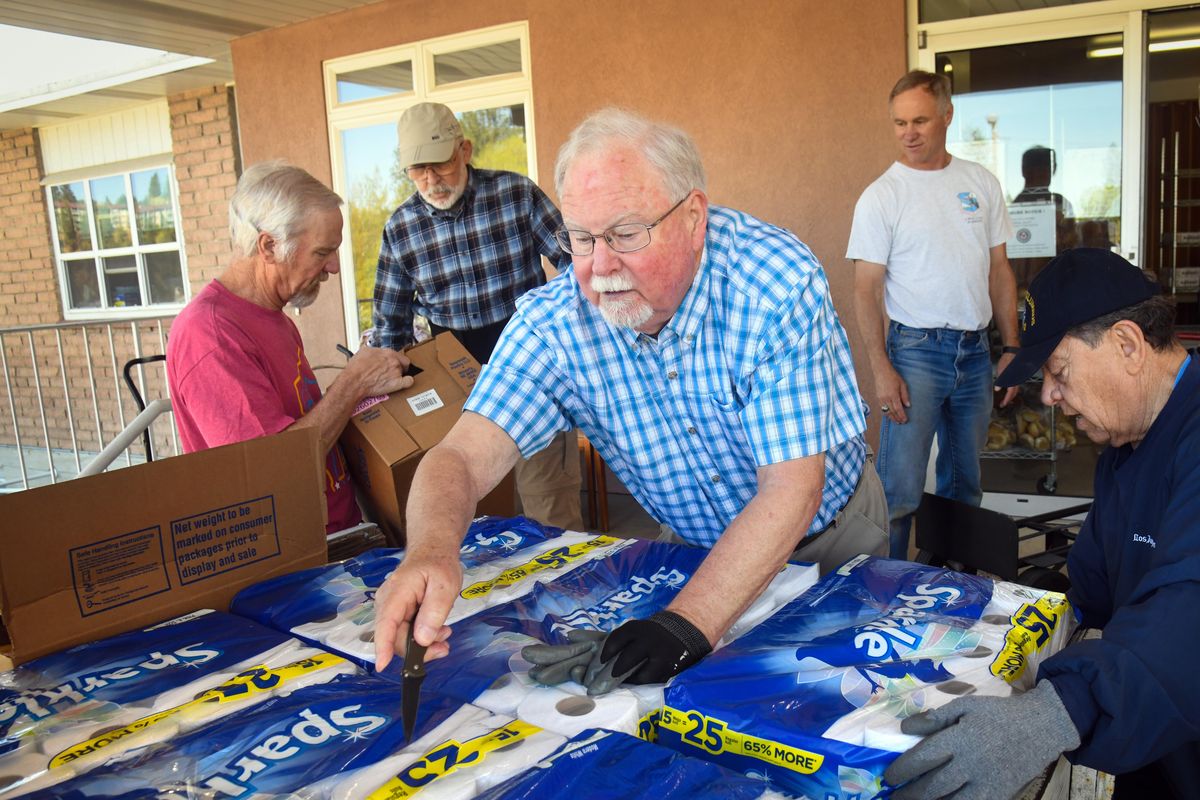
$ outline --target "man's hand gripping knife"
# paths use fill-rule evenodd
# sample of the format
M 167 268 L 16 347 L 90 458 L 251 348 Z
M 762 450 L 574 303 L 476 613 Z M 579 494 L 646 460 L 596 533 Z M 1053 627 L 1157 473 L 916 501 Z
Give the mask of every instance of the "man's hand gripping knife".
M 542 684 L 555 685 L 571 679 L 585 686 L 590 697 L 606 693 L 624 683 L 639 684 L 663 683 L 707 655 L 712 648 L 706 637 L 683 616 L 664 609 L 646 619 L 630 620 L 608 635 L 598 631 L 574 630 L 567 633 L 568 644 L 559 645 L 532 645 L 522 649 L 523 658 L 535 665 L 529 676 Z
M 885 784 L 899 788 L 890 795 L 893 800 L 928 800 L 953 796 L 954 800 L 1009 800 L 1062 753 L 1079 747 L 1079 734 L 1051 682 L 1042 680 L 1029 692 L 1004 698 L 962 696 L 940 708 L 906 718 L 901 725 L 902 733 L 927 737 L 894 761 L 884 773 Z

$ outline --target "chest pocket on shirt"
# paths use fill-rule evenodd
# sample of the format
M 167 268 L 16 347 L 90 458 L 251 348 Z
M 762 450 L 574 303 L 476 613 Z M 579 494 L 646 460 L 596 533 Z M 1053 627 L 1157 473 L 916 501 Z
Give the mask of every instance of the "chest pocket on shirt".
M 683 444 L 688 449 L 698 448 L 707 451 L 714 460 L 726 458 L 733 453 L 745 452 L 746 438 L 740 415 L 743 406 L 734 399 L 722 393 L 702 392 L 685 392 L 682 396 L 686 417 L 682 423 L 687 439 Z

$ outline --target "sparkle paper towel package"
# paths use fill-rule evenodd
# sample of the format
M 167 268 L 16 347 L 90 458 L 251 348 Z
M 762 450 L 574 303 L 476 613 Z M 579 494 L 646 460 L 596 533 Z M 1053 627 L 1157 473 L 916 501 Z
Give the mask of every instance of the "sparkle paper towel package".
M 704 549 L 632 539 L 619 548 L 545 584 L 535 584 L 523 597 L 485 610 L 456 624 L 451 655 L 430 664 L 426 686 L 501 714 L 513 715 L 566 737 L 595 726 L 630 733 L 646 731 L 648 715 L 662 706 L 663 685 L 637 687 L 627 686 L 600 697 L 588 698 L 584 687 L 570 681 L 555 687 L 538 686 L 528 675 L 529 665 L 519 654 L 524 646 L 538 641 L 562 643 L 569 629 L 611 631 L 630 619 L 644 618 L 669 605 L 708 554 Z M 758 616 L 765 618 L 787 598 L 794 597 L 816 580 L 815 566 L 789 564 L 772 583 Z M 751 620 L 743 619 L 734 627 L 751 628 Z
M 364 800 L 368 798 L 404 798 L 419 793 L 422 800 L 448 800 L 473 797 L 480 792 L 528 769 L 565 743 L 565 738 L 509 716 L 493 714 L 483 709 L 468 704 L 462 706 L 432 730 L 398 752 L 357 770 L 347 771 L 313 784 L 295 794 L 296 800 Z
M 374 594 L 386 577 L 403 560 L 403 550 L 377 550 L 348 561 L 293 576 L 287 576 L 245 590 L 233 600 L 234 611 L 290 633 L 315 645 L 345 655 L 368 669 L 374 659 Z M 532 583 L 548 581 L 594 559 L 627 546 L 627 540 L 544 527 L 523 518 L 483 518 L 472 523 L 460 551 L 464 569 L 463 588 L 447 621 L 451 624 L 484 608 L 506 602 L 525 593 Z
M 655 722 L 658 743 L 764 778 L 790 793 L 832 799 L 871 798 L 881 790 L 881 775 L 888 764 L 916 740 L 899 732 L 902 719 L 969 693 L 1003 696 L 1031 687 L 1040 661 L 1064 647 L 1075 625 L 1068 603 L 1060 594 L 906 562 L 863 556 L 851 560 L 741 638 L 680 675 L 667 687 L 664 708 Z
M 478 800 L 541 800 L 548 797 L 569 797 L 573 800 L 635 800 L 652 795 L 657 800 L 770 800 L 783 797 L 770 790 L 766 783 L 734 772 L 714 764 L 680 754 L 624 734 L 608 731 L 591 730 L 582 732 L 534 767 L 481 793 Z
M 278 630 L 290 630 L 300 625 L 329 618 L 364 601 L 403 560 L 404 549 L 377 548 L 350 559 L 285 575 L 256 584 L 239 592 L 231 604 L 231 611 Z M 542 525 L 526 518 L 481 517 L 471 523 L 460 548 L 460 556 L 465 569 L 505 558 L 524 548 L 536 545 L 561 534 L 561 529 Z
M 37 789 L 56 785 L 129 752 L 167 740 L 272 697 L 359 670 L 341 657 L 318 651 L 247 620 L 216 612 L 199 612 L 144 631 L 133 632 L 38 659 L 4 676 L 9 694 L 2 706 L 10 720 L 0 757 L 0 796 L 15 797 Z
M 670 604 L 708 552 L 698 548 L 628 539 L 620 549 L 586 563 L 548 583 L 534 583 L 525 595 L 509 602 L 485 609 L 455 625 L 450 656 L 430 663 L 425 687 L 468 703 L 489 704 L 495 712 L 514 713 L 533 687 L 524 674 L 529 668 L 520 656 L 521 648 L 538 641 L 561 643 L 570 629 L 611 631 L 629 619 L 644 618 Z M 490 702 L 498 689 L 505 689 L 504 705 Z M 517 676 L 505 687 L 496 687 L 507 675 Z
M 374 764 L 404 747 L 400 687 L 369 676 L 342 676 L 326 683 L 308 686 L 286 695 L 273 697 L 244 712 L 171 739 L 130 752 L 125 759 L 103 765 L 54 787 L 24 795 L 31 800 L 101 800 L 154 800 L 163 796 L 222 798 L 288 796 L 314 784 Z M 423 694 L 415 737 L 424 736 L 448 719 L 460 704 Z
M 205 675 L 236 671 L 250 659 L 294 640 L 286 635 L 232 615 L 214 611 L 199 611 L 146 629 L 129 632 L 38 658 L 0 676 L 0 754 L 16 747 L 21 738 L 60 715 L 72 713 L 81 706 L 109 704 L 119 707 L 141 703 L 162 693 L 188 684 Z

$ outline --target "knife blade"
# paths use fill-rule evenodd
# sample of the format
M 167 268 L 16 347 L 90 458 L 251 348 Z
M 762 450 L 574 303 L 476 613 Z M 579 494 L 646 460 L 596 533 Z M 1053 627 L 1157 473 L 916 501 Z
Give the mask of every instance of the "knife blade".
M 424 661 L 426 647 L 417 643 L 413 635 L 413 625 L 410 625 L 407 635 L 405 656 L 402 674 L 402 721 L 406 741 L 411 742 L 416 723 L 420 701 L 420 689 L 426 674 Z

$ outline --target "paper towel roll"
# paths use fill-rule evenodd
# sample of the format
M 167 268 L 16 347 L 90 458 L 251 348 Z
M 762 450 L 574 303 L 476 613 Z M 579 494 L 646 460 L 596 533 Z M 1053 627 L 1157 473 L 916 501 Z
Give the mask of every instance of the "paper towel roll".
M 520 719 L 566 737 L 571 737 L 588 728 L 602 728 L 632 734 L 636 732 L 638 717 L 638 705 L 636 697 L 629 693 L 616 692 L 592 698 L 573 695 L 555 688 L 540 687 L 532 690 L 527 698 L 518 706 L 517 715 Z
M 143 709 L 114 707 L 113 711 L 103 719 L 77 723 L 55 724 L 37 733 L 34 740 L 39 751 L 48 756 L 53 756 L 69 747 L 89 740 L 103 733 L 121 728 L 150 712 Z
M 330 793 L 332 800 L 357 800 L 367 797 L 410 766 L 426 753 L 452 739 L 460 742 L 484 734 L 510 721 L 511 717 L 496 715 L 467 703 L 436 727 L 395 754 L 348 774 L 334 785 Z M 450 782 L 451 792 L 458 786 L 467 786 L 470 792 L 466 797 L 471 797 L 476 793 L 473 777 Z M 427 797 L 426 792 L 433 786 L 454 775 L 441 777 L 422 788 L 421 797 Z
M 490 687 L 474 699 L 473 704 L 494 713 L 515 716 L 520 703 L 527 697 L 536 684 L 526 673 L 508 673 L 497 678 Z
M 485 762 L 486 768 L 478 770 L 476 777 L 478 790 L 482 792 L 502 782 L 508 778 L 526 771 L 548 756 L 566 742 L 566 738 L 558 734 L 543 730 L 525 739 L 516 742 L 492 753 Z
M 203 674 L 187 683 L 161 693 L 157 697 L 153 704 L 154 711 L 161 711 L 187 703 L 207 691 L 231 679 L 237 674 L 255 666 L 278 667 L 312 655 L 321 652 L 306 645 L 295 639 L 289 639 L 276 646 L 221 670 Z
M 15 797 L 39 789 L 43 789 L 73 778 L 78 773 L 71 765 L 65 765 L 48 771 L 48 756 L 31 748 L 23 748 L 8 755 L 0 761 L 0 797 Z
M 330 650 L 354 658 L 367 661 L 375 661 L 374 625 L 358 625 L 349 623 L 343 625 L 328 635 L 326 642 Z
M 892 752 L 900 753 L 905 752 L 920 741 L 922 737 L 908 735 L 901 732 L 901 720 L 889 715 L 876 714 L 866 718 L 863 728 L 862 744 L 867 747 Z

